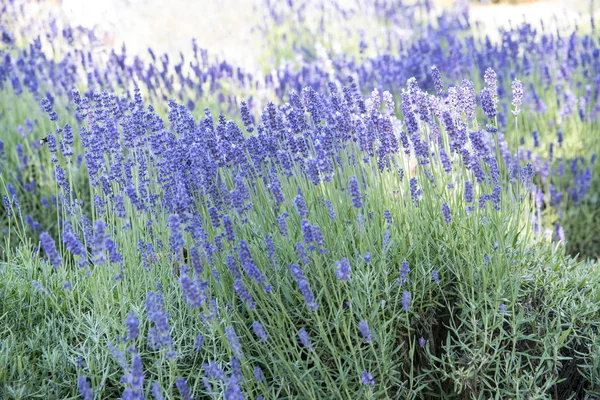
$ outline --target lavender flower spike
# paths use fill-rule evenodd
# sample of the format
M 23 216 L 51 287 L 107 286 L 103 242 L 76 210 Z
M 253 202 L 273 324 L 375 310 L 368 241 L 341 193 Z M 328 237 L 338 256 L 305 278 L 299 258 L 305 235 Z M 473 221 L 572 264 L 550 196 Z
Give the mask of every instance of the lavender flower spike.
M 352 203 L 355 208 L 361 208 L 362 206 L 362 196 L 360 191 L 359 184 L 357 179 L 355 175 L 351 176 L 350 175 L 349 184 L 349 191 L 352 197 Z
M 364 339 L 368 342 L 372 341 L 372 334 L 370 330 L 369 326 L 366 320 L 361 320 L 359 323 L 359 329 Z
M 339 281 L 346 281 L 350 279 L 351 268 L 350 266 L 347 258 L 343 258 L 336 262 L 336 264 L 337 268 L 335 272 L 336 275 Z
M 522 105 L 523 93 L 523 86 L 522 82 L 517 79 L 515 79 L 512 84 L 512 90 L 513 96 L 512 105 L 515 106 L 515 110 L 512 111 L 515 116 L 519 114 L 521 110 L 519 107 Z

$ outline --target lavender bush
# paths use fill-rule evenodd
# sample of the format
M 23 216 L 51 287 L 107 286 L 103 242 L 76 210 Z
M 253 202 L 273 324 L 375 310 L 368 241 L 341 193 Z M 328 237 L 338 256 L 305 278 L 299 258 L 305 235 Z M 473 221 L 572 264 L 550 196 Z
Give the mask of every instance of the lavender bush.
M 189 70 L 178 64 L 171 69 L 167 56 L 146 65 L 139 59 L 127 67 L 125 51 L 99 66 L 82 50 L 46 55 L 38 38 L 27 48 L 14 39 L 22 33 L 8 31 L 0 48 L 0 129 L 7 133 L 0 142 L 3 246 L 0 287 L 0 384 L 5 397 L 86 398 L 408 398 L 577 398 L 600 396 L 598 262 L 571 257 L 566 251 L 592 248 L 595 237 L 567 247 L 586 227 L 580 220 L 597 216 L 597 88 L 580 85 L 599 73 L 595 37 L 575 31 L 567 42 L 559 33 L 535 34 L 528 25 L 502 33 L 500 44 L 476 40 L 461 16 L 442 14 L 435 25 L 428 25 L 429 4 L 396 55 L 365 54 L 359 62 L 323 49 L 321 59 L 306 54 L 298 70 L 280 64 L 278 83 L 265 79 L 272 97 L 253 105 L 244 73 L 221 75 L 198 49 Z M 420 8 L 384 4 L 375 18 L 386 27 Z M 283 18 L 266 4 L 277 26 L 265 29 L 266 34 L 280 34 L 288 28 Z M 333 1 L 327 15 L 354 18 Z M 298 20 L 298 37 L 315 28 Z M 391 30 L 386 48 L 391 51 L 399 38 Z M 326 74 L 322 68 L 325 58 L 334 63 Z M 451 42 L 449 30 L 465 36 Z M 404 48 L 415 56 L 406 62 Z M 82 77 L 78 69 L 95 71 Z M 436 49 L 437 37 L 447 41 Z M 287 57 L 280 48 L 274 57 Z

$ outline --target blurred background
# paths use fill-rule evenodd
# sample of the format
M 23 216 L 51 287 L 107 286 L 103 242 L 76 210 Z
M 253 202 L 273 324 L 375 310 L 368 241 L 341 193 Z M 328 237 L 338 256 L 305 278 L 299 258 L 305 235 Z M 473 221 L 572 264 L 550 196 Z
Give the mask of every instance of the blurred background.
M 33 1 L 27 5 L 26 12 L 34 18 L 46 18 L 49 14 L 66 24 L 95 30 L 101 47 L 119 49 L 126 42 L 128 54 L 146 54 L 147 49 L 151 47 L 155 53 L 184 54 L 191 52 L 191 39 L 195 38 L 199 47 L 207 49 L 210 53 L 247 70 L 254 70 L 260 65 L 261 39 L 256 27 L 260 25 L 265 16 L 261 14 L 265 3 L 278 3 L 270 0 L 169 0 L 51 0 L 47 1 Z M 514 25 L 526 20 L 532 24 L 555 19 L 571 22 L 589 18 L 590 12 L 597 16 L 599 7 L 594 4 L 596 0 L 430 0 L 432 12 L 440 12 L 445 8 L 469 8 L 470 23 L 478 24 L 483 34 L 498 32 L 498 26 Z M 314 0 L 311 5 L 316 10 L 321 2 Z

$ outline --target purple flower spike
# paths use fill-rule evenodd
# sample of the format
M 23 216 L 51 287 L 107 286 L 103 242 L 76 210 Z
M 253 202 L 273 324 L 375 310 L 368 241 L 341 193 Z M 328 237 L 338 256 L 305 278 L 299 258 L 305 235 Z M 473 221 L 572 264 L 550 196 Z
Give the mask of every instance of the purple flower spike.
M 312 346 L 308 333 L 305 329 L 306 328 L 301 328 L 299 332 L 299 335 L 300 341 L 303 345 L 311 350 L 313 349 Z
M 81 395 L 84 400 L 93 400 L 93 392 L 91 386 L 87 380 L 85 376 L 80 376 L 78 379 L 78 388 Z
M 314 311 L 318 309 L 318 304 L 316 304 L 314 294 L 311 289 L 300 266 L 297 264 L 292 264 L 289 266 L 297 282 L 299 289 L 303 296 L 308 306 L 310 311 Z
M 234 326 L 227 326 L 225 329 L 226 335 L 229 342 L 231 346 L 232 350 L 236 357 L 241 359 L 243 357 L 243 353 L 241 351 L 241 345 L 238 338 L 234 328 L 232 327 Z
M 335 272 L 336 275 L 339 281 L 346 281 L 350 279 L 351 269 L 347 258 L 343 258 L 336 262 L 336 264 L 337 268 Z
M 254 321 L 252 325 L 254 333 L 259 337 L 260 341 L 264 342 L 268 340 L 268 335 L 265 330 L 261 323 L 257 321 Z
M 131 311 L 125 321 L 128 328 L 129 334 L 129 339 L 130 341 L 134 341 L 137 337 L 139 333 L 139 321 L 136 317 L 132 310 Z
M 361 320 L 359 323 L 359 329 L 363 337 L 367 342 L 371 342 L 372 340 L 372 334 L 370 330 L 369 326 L 366 320 Z
M 410 311 L 412 298 L 411 295 L 411 293 L 407 290 L 403 292 L 402 298 L 402 302 L 403 310 L 408 311 Z
M 446 223 L 450 223 L 452 221 L 452 217 L 450 208 L 447 203 L 443 203 L 442 208 L 444 219 Z
M 176 385 L 183 399 L 184 400 L 194 400 L 192 396 L 189 388 L 187 383 L 185 379 L 177 376 L 176 381 Z
M 42 247 L 46 253 L 51 264 L 55 267 L 61 266 L 62 261 L 60 255 L 57 251 L 55 246 L 55 242 L 48 232 L 43 232 L 40 236 L 40 241 Z
M 350 175 L 349 184 L 349 191 L 351 195 L 352 199 L 353 206 L 356 208 L 361 208 L 362 206 L 362 196 L 360 190 L 359 184 L 357 179 L 355 175 L 351 176 Z
M 515 116 L 519 114 L 521 110 L 518 108 L 522 105 L 523 93 L 523 86 L 522 82 L 517 79 L 515 79 L 512 84 L 512 90 L 513 96 L 512 105 L 515 106 L 515 110 L 512 111 Z
M 365 385 L 375 385 L 376 382 L 375 381 L 372 375 L 366 370 L 364 370 L 361 375 L 361 382 Z

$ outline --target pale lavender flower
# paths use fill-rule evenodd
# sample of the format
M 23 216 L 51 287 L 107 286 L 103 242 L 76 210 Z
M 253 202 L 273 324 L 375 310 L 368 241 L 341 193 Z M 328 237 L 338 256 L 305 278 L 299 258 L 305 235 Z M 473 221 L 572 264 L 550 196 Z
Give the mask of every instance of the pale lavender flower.
M 398 280 L 399 285 L 402 285 L 407 282 L 408 278 L 408 274 L 410 271 L 410 265 L 407 261 L 403 261 L 401 265 L 400 272 L 400 276 Z
M 402 298 L 402 305 L 404 310 L 406 311 L 410 311 L 412 298 L 411 295 L 411 293 L 407 290 L 406 289 L 403 293 Z
M 521 81 L 517 79 L 516 78 L 513 82 L 511 87 L 512 89 L 513 96 L 512 105 L 515 106 L 515 110 L 512 111 L 515 116 L 519 114 L 521 110 L 520 109 L 521 104 L 522 106 L 523 92 L 523 85 Z
M 361 208 L 362 206 L 362 196 L 360 190 L 359 184 L 357 179 L 354 175 L 349 177 L 349 191 L 352 198 L 352 202 L 354 207 L 357 208 Z
M 233 326 L 227 326 L 225 329 L 226 335 L 229 343 L 230 343 L 232 350 L 236 357 L 241 358 L 243 357 L 243 353 L 241 351 L 241 345 L 239 341 L 238 337 Z
M 260 382 L 261 381 L 264 379 L 264 375 L 262 369 L 259 367 L 261 366 L 255 366 L 254 369 L 254 373 L 256 381 Z
M 364 339 L 368 342 L 372 341 L 372 334 L 369 327 L 368 322 L 365 320 L 361 320 L 359 323 L 359 329 Z
M 91 386 L 87 380 L 85 376 L 80 376 L 78 379 L 78 388 L 81 395 L 84 400 L 93 400 L 93 392 Z
M 335 272 L 335 274 L 340 281 L 346 281 L 350 279 L 351 269 L 350 265 L 347 258 L 343 258 L 336 262 L 336 264 L 337 268 Z
M 375 381 L 371 373 L 370 373 L 366 370 L 364 370 L 361 375 L 361 382 L 365 385 L 375 385 L 376 382 Z
M 311 350 L 313 349 L 312 346 L 308 333 L 304 328 L 301 328 L 299 332 L 299 335 L 300 341 L 303 345 Z
M 318 304 L 316 304 L 314 294 L 311 289 L 300 266 L 297 264 L 290 264 L 289 267 L 293 274 L 296 279 L 299 289 L 303 296 L 308 306 L 310 311 L 314 311 L 318 309 Z
M 130 341 L 134 341 L 137 337 L 139 333 L 139 321 L 136 317 L 132 310 L 131 311 L 125 321 L 128 328 L 129 335 L 128 337 Z
M 225 390 L 224 399 L 227 400 L 244 400 L 244 396 L 239 386 L 238 379 L 233 373 L 229 379 L 227 389 Z
M 195 341 L 195 345 L 194 347 L 196 351 L 203 347 L 204 341 L 204 336 L 200 331 L 196 336 Z
M 60 255 L 56 249 L 54 240 L 48 232 L 42 232 L 40 236 L 40 240 L 42 247 L 46 253 L 51 264 L 55 267 L 61 266 L 62 260 Z
M 446 202 L 444 202 L 442 206 L 442 210 L 445 222 L 448 223 L 452 222 L 452 217 L 450 208 Z
M 164 400 L 164 396 L 162 395 L 162 391 L 160 386 L 158 382 L 156 381 L 155 380 L 152 384 L 152 395 L 154 396 L 155 400 Z
M 261 323 L 258 321 L 254 321 L 252 325 L 253 329 L 254 332 L 261 342 L 264 342 L 268 340 L 268 335 L 265 330 Z
M 191 393 L 187 383 L 185 379 L 181 377 L 176 377 L 176 385 L 183 399 L 184 400 L 194 400 Z

